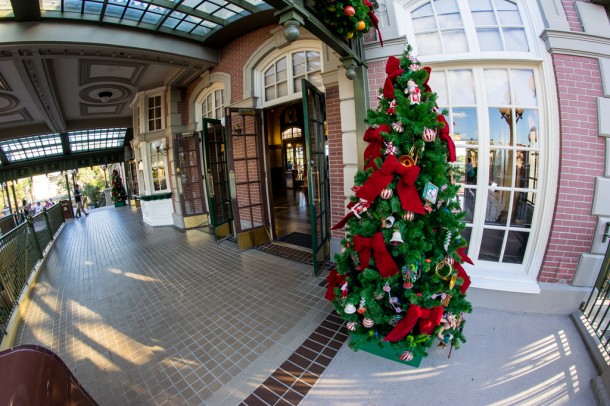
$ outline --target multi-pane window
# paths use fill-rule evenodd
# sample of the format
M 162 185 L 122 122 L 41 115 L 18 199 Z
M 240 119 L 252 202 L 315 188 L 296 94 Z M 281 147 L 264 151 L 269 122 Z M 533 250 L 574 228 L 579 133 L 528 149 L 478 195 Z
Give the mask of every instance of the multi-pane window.
M 524 26 L 517 6 L 514 2 L 505 0 L 469 0 L 470 6 L 478 39 L 479 46 L 481 51 L 529 51 Z
M 461 190 L 459 196 L 465 215 L 466 227 L 463 236 L 471 244 L 470 254 L 479 260 L 512 264 L 523 264 L 533 228 L 533 221 L 539 192 L 540 146 L 541 139 L 539 103 L 533 69 L 476 68 L 472 69 L 434 70 L 429 83 L 438 96 L 439 106 L 449 111 L 450 131 L 455 142 L 457 155 L 456 172 L 460 174 Z
M 154 131 L 162 129 L 162 110 L 161 101 L 162 99 L 160 95 L 148 97 L 148 131 Z
M 525 31 L 523 19 L 516 1 L 500 0 L 433 0 L 422 5 L 411 11 L 412 27 L 419 56 L 469 52 L 477 49 L 482 52 L 501 51 L 507 51 L 526 52 L 530 50 Z M 465 25 L 465 21 L 473 22 Z
M 203 118 L 217 119 L 221 119 L 224 115 L 224 90 L 220 89 L 210 92 L 204 99 L 202 105 L 202 114 Z
M 461 16 L 458 7 L 457 0 L 435 0 L 423 5 L 412 12 L 413 27 L 419 47 L 419 54 L 424 55 L 450 53 L 465 52 L 469 51 Z
M 164 191 L 168 189 L 166 169 L 165 157 L 160 150 L 159 150 L 151 143 L 149 146 L 152 177 L 153 192 Z
M 305 78 L 318 87 L 322 87 L 320 52 L 308 50 L 295 52 L 284 56 L 272 63 L 264 72 L 264 84 L 265 102 L 274 100 L 301 92 L 301 80 Z

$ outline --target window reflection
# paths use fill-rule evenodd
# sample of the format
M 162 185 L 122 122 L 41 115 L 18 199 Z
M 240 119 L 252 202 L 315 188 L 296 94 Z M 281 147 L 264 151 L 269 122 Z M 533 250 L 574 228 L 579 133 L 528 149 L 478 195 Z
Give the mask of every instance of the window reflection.
M 529 233 L 525 232 L 509 231 L 508 234 L 506 246 L 503 258 L 503 262 L 508 263 L 512 263 L 519 264 L 523 263 L 523 259 L 529 238 Z
M 497 149 L 490 151 L 490 169 L 489 178 L 491 187 L 512 187 L 512 179 L 513 151 L 509 150 L 501 150 Z
M 164 156 L 160 153 L 150 143 L 150 159 L 152 171 L 152 177 L 153 191 L 162 191 L 168 189 L 167 184 L 166 172 Z
M 535 148 L 538 146 L 539 138 L 538 130 L 539 125 L 538 118 L 538 111 L 536 110 L 525 109 L 521 111 L 521 119 L 517 121 L 515 125 L 516 139 L 516 145 L 519 146 L 531 148 Z
M 485 224 L 502 225 L 506 225 L 509 205 L 510 201 L 510 192 L 506 191 L 490 190 L 487 195 L 487 206 L 485 216 Z
M 484 230 L 479 255 L 479 260 L 483 260 L 490 261 L 499 262 L 502 248 L 504 240 L 504 230 L 486 229 Z
M 522 227 L 530 228 L 534 211 L 535 201 L 535 193 L 521 192 L 516 192 L 514 196 L 513 207 L 511 218 L 511 226 Z

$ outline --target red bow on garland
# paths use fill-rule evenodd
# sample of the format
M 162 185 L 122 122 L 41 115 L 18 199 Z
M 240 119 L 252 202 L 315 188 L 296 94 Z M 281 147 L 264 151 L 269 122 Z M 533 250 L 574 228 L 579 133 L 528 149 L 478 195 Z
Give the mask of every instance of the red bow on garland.
M 444 124 L 443 128 L 440 128 L 438 132 L 439 138 L 447 143 L 448 155 L 448 162 L 456 162 L 456 156 L 455 145 L 449 134 L 449 125 L 447 121 L 443 115 L 439 114 L 437 117 L 437 121 Z
M 386 124 L 384 124 L 375 129 L 371 127 L 368 128 L 365 133 L 363 139 L 370 143 L 365 150 L 364 153 L 365 170 L 369 168 L 376 168 L 374 161 L 378 158 L 382 156 L 381 151 L 384 141 L 381 133 L 385 133 L 389 134 L 391 131 L 390 127 Z
M 395 78 L 401 75 L 404 71 L 400 67 L 400 62 L 395 56 L 389 56 L 386 66 L 386 74 L 388 75 L 386 78 L 383 89 L 383 96 L 388 99 L 394 99 L 394 87 L 393 82 Z
M 377 232 L 372 238 L 368 238 L 358 235 L 354 236 L 354 248 L 358 253 L 358 257 L 360 258 L 362 269 L 368 268 L 371 256 L 374 255 L 376 266 L 381 276 L 385 278 L 392 276 L 398 273 L 398 268 L 388 251 L 383 236 L 382 232 Z
M 444 309 L 444 306 L 438 306 L 431 309 L 421 308 L 420 306 L 411 304 L 404 318 L 400 320 L 397 324 L 383 340 L 389 342 L 399 341 L 405 337 L 415 326 L 418 323 L 420 334 L 432 334 L 435 327 L 439 325 L 441 321 Z
M 471 283 L 471 281 L 468 275 L 462 266 L 459 262 L 455 261 L 453 265 L 455 269 L 456 269 L 458 273 L 458 277 L 462 278 L 464 282 L 460 287 L 460 291 L 465 294 Z M 463 262 L 466 262 L 474 265 L 473 261 L 465 254 L 466 247 L 461 248 L 456 251 L 460 256 Z

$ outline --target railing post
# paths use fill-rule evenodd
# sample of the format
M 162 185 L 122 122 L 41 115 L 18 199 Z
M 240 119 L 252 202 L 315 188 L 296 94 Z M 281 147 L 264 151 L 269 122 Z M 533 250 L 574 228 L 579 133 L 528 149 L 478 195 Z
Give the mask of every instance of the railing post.
M 54 231 L 51 229 L 51 225 L 48 217 L 48 213 L 46 208 L 43 208 L 43 213 L 47 229 L 48 230 L 50 235 L 50 239 L 53 240 L 54 236 Z
M 43 253 L 35 231 L 33 223 L 32 218 L 29 214 L 27 218 L 28 227 L 29 227 L 32 234 L 41 259 L 43 258 Z

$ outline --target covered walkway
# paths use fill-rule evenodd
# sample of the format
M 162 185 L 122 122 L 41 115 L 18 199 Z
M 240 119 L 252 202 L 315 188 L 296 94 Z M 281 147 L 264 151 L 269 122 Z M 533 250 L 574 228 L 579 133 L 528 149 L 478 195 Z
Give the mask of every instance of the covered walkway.
M 578 332 L 568 316 L 547 316 L 506 313 L 477 309 L 467 318 L 466 335 L 469 341 L 447 360 L 448 349 L 433 348 L 418 370 L 362 352 L 354 353 L 347 347 L 345 330 L 331 313 L 331 306 L 324 299 L 324 277 L 313 277 L 311 266 L 255 250 L 239 251 L 230 240 L 218 244 L 203 228 L 184 232 L 172 227 L 153 228 L 143 224 L 137 208 L 109 208 L 94 210 L 90 216 L 68 222 L 47 256 L 17 335 L 15 344 L 39 344 L 57 352 L 100 405 L 154 405 L 363 404 L 403 405 L 408 404 L 556 404 L 587 405 L 596 403 L 588 382 L 597 374 Z

